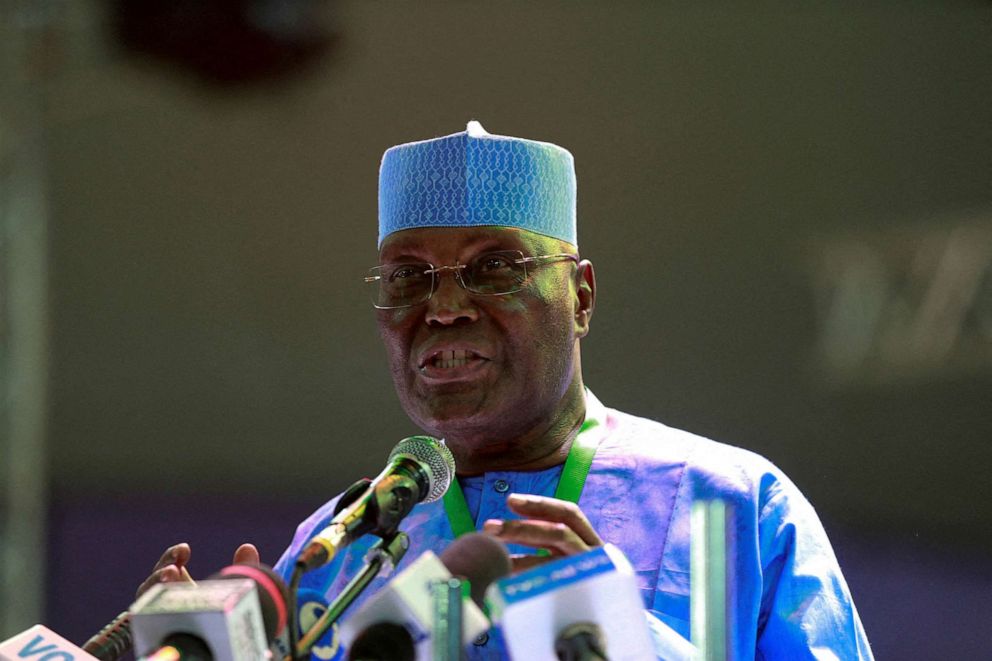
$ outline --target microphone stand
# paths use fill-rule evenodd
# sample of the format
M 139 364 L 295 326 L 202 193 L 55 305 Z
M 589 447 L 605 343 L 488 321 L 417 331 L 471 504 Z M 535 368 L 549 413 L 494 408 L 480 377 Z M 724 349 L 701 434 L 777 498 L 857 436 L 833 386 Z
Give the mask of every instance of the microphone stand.
M 332 626 L 378 574 L 384 568 L 387 575 L 402 559 L 409 547 L 408 535 L 404 532 L 398 531 L 383 537 L 370 548 L 366 556 L 363 568 L 346 586 L 341 593 L 329 606 L 317 621 L 298 642 L 292 653 L 295 659 L 302 659 L 308 656 L 313 645 Z

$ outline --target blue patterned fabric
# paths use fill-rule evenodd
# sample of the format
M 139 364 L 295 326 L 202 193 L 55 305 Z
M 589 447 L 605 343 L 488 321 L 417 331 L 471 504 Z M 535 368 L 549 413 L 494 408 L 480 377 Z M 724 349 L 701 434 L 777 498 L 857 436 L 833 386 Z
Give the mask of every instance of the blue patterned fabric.
M 507 226 L 524 229 L 576 244 L 576 185 L 573 156 L 566 150 L 550 143 L 488 134 L 477 121 L 469 123 L 466 131 L 435 139 L 393 146 L 384 153 L 379 176 L 379 247 L 389 234 L 400 230 L 423 227 Z

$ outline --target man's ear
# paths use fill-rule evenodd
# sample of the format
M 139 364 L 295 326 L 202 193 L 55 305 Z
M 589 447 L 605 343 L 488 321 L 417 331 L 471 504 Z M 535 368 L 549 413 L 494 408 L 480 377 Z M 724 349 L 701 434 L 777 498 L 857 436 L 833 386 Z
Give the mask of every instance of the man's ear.
M 576 336 L 580 338 L 585 336 L 589 333 L 591 319 L 595 304 L 596 288 L 594 269 L 592 263 L 588 260 L 581 260 L 577 265 L 575 277 L 576 287 L 575 308 L 574 319 Z

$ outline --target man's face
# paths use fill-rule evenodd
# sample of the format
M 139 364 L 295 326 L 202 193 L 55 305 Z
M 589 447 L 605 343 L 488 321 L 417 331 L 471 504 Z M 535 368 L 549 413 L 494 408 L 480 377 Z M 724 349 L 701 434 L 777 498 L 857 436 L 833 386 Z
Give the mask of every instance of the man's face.
M 405 411 L 417 425 L 430 433 L 446 438 L 456 454 L 487 448 L 494 449 L 559 418 L 568 392 L 581 391 L 577 340 L 587 331 L 588 313 L 580 313 L 574 263 L 566 260 L 533 268 L 521 292 L 502 295 L 476 295 L 461 288 L 450 271 L 442 272 L 433 296 L 426 302 L 406 308 L 377 311 L 377 322 L 388 356 L 395 387 Z M 387 237 L 380 251 L 380 264 L 427 262 L 437 267 L 465 263 L 487 252 L 517 249 L 527 256 L 575 252 L 568 244 L 526 231 L 508 228 L 481 227 L 477 228 L 423 228 L 400 231 Z

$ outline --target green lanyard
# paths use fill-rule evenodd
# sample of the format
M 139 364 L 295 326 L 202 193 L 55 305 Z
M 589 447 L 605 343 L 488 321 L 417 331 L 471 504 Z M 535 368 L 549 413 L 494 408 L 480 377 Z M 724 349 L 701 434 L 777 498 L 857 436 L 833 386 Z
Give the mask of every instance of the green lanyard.
M 597 448 L 601 439 L 599 434 L 586 433 L 598 425 L 596 420 L 587 419 L 581 427 L 568 453 L 555 493 L 555 498 L 572 502 L 577 504 Z M 457 479 L 453 479 L 443 498 L 444 506 L 453 532 L 456 538 L 475 530 L 475 523 L 470 513 L 464 496 Z

